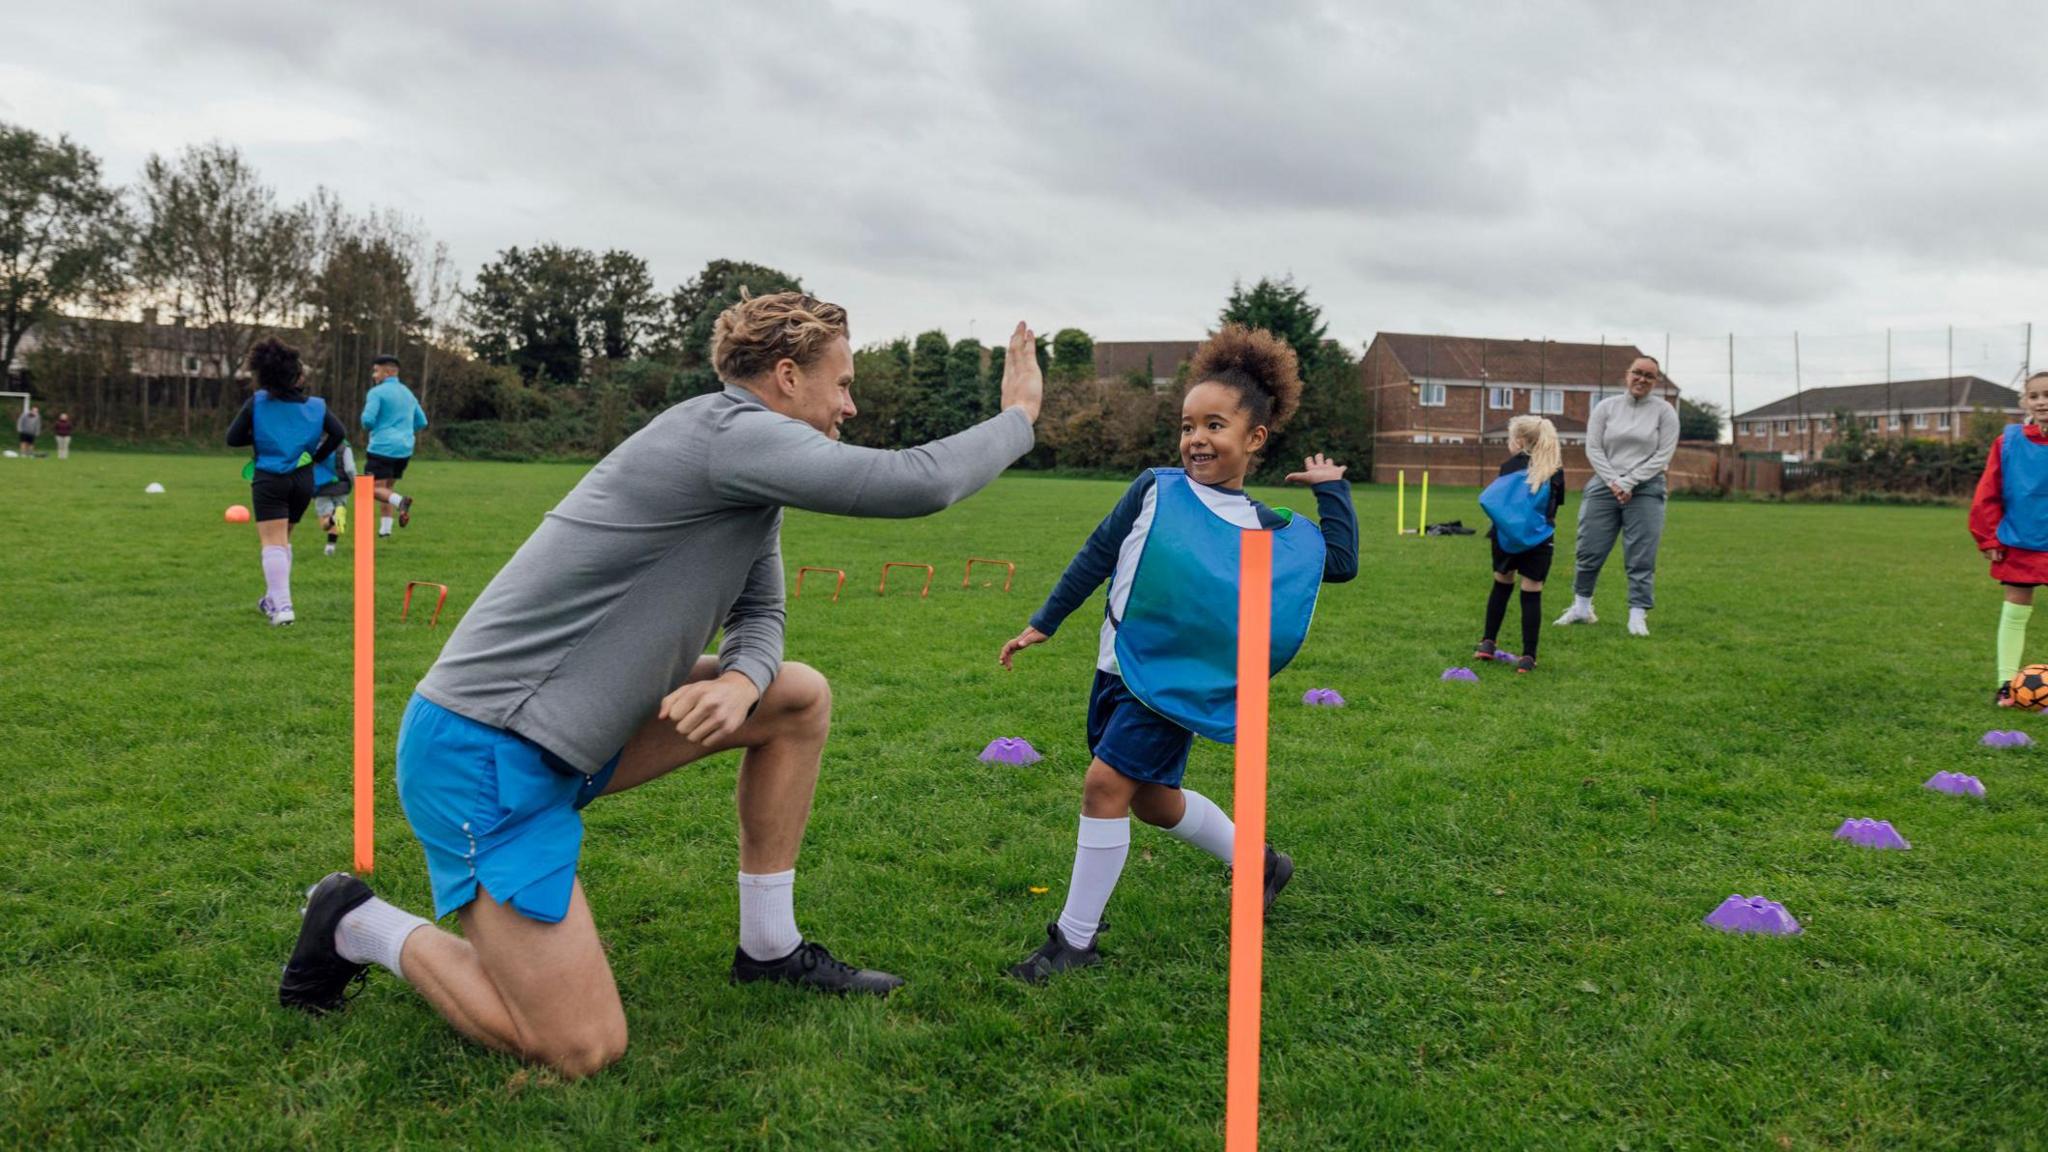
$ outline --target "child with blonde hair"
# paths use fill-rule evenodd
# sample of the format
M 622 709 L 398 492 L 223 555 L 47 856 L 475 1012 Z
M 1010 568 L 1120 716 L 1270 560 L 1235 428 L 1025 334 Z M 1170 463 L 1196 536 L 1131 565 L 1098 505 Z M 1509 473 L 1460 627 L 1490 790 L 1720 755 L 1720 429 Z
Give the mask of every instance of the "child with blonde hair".
M 1508 445 L 1512 454 L 1500 467 L 1498 476 L 1481 495 L 1481 505 L 1494 523 L 1488 534 L 1492 547 L 1493 581 L 1486 609 L 1484 635 L 1473 655 L 1475 660 L 1493 661 L 1497 652 L 1497 640 L 1517 574 L 1521 585 L 1522 652 L 1517 662 L 1518 675 L 1534 671 L 1539 640 L 1542 586 L 1552 565 L 1556 518 L 1564 500 L 1561 451 L 1555 425 L 1542 417 L 1526 414 L 1513 417 L 1508 426 Z

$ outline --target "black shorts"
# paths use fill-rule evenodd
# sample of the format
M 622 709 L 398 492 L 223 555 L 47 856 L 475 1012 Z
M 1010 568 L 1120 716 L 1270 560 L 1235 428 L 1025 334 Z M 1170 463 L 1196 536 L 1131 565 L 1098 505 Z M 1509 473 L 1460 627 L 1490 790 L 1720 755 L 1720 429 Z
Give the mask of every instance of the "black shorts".
M 19 433 L 18 435 L 20 442 L 31 445 L 35 443 L 38 438 L 38 434 L 34 433 Z
M 367 471 L 374 479 L 389 482 L 394 482 L 403 477 L 411 457 L 388 457 L 372 453 L 367 455 Z
M 257 470 L 251 485 L 252 502 L 255 522 L 287 520 L 294 525 L 299 522 L 312 500 L 314 492 L 313 470 L 307 466 L 286 475 Z
M 1518 572 L 1521 577 L 1527 580 L 1540 583 L 1546 581 L 1551 568 L 1554 555 L 1554 540 L 1547 540 L 1540 545 L 1519 553 L 1506 553 L 1495 539 L 1488 538 L 1492 547 L 1493 571 L 1497 573 Z

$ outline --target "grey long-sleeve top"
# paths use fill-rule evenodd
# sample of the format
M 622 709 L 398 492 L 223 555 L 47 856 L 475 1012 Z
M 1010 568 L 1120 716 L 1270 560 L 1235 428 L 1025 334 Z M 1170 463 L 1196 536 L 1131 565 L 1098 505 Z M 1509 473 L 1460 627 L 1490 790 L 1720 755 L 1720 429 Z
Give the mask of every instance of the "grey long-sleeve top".
M 552 511 L 483 591 L 417 689 L 425 698 L 468 718 L 524 736 L 587 774 L 597 772 L 686 677 L 716 629 L 723 626 L 719 671 L 740 671 L 765 693 L 782 661 L 785 583 L 778 535 L 784 507 L 862 517 L 916 517 L 939 511 L 980 490 L 1033 445 L 1031 421 L 1016 407 L 952 437 L 893 453 L 847 445 L 767 408 L 747 390 L 731 388 L 674 406 L 611 452 Z
M 41 420 L 38 412 L 24 412 L 17 420 L 17 433 L 26 436 L 33 436 L 40 435 Z
M 1679 416 L 1671 404 L 1653 395 L 1638 399 L 1625 393 L 1605 399 L 1595 406 L 1589 418 L 1586 442 L 1587 458 L 1597 480 L 1632 492 L 1637 486 L 1664 474 L 1674 456 L 1679 440 Z

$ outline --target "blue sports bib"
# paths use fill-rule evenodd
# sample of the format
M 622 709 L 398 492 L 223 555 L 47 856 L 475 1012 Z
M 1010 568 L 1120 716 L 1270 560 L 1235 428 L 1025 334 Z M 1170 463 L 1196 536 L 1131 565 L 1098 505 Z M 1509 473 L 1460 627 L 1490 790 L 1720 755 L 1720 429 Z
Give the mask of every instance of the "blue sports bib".
M 1534 492 L 1530 491 L 1527 471 L 1517 471 L 1498 476 L 1482 493 L 1479 504 L 1494 522 L 1496 541 L 1504 552 L 1512 554 L 1524 552 L 1540 545 L 1554 536 L 1555 529 L 1546 516 L 1552 486 L 1558 482 L 1559 475 L 1554 474 Z
M 310 461 L 308 454 L 320 441 L 324 427 L 326 411 L 324 401 L 318 398 L 308 398 L 302 402 L 285 402 L 272 399 L 267 391 L 260 390 L 255 393 L 252 413 L 255 444 L 255 468 L 275 474 L 289 474 Z
M 1218 743 L 1235 743 L 1241 528 L 1219 517 L 1203 503 L 1180 468 L 1157 468 L 1154 519 L 1140 555 L 1122 618 L 1116 622 L 1115 652 L 1123 680 L 1141 702 L 1164 717 Z M 1295 515 L 1273 534 L 1273 588 L 1270 672 L 1277 673 L 1289 663 L 1306 639 L 1325 567 L 1325 542 L 1316 524 Z
M 2003 513 L 1996 535 L 2001 544 L 2031 551 L 2048 552 L 2048 447 L 2031 441 L 2025 436 L 2024 425 L 2007 425 L 2000 449 Z

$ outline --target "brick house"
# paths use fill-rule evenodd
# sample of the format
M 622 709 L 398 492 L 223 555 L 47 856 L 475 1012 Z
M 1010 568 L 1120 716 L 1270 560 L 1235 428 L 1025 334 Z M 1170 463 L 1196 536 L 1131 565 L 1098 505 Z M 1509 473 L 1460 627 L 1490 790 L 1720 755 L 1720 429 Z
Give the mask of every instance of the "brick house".
M 1201 343 L 1196 340 L 1171 341 L 1098 341 L 1094 346 L 1094 372 L 1097 380 L 1121 381 L 1134 372 L 1143 373 L 1150 379 L 1155 390 L 1163 391 L 1173 386 L 1180 368 L 1190 360 Z
M 1628 365 L 1645 354 L 1635 346 L 1386 333 L 1375 336 L 1360 367 L 1377 443 L 1456 444 L 1505 441 L 1507 422 L 1515 415 L 1533 412 L 1551 419 L 1564 443 L 1583 444 L 1592 407 L 1605 397 L 1621 393 Z M 1655 392 L 1676 407 L 1680 390 L 1667 375 Z
M 2021 414 L 2019 392 L 1974 376 L 1882 383 L 1865 383 L 1808 390 L 1738 414 L 1735 419 L 1735 446 L 1742 451 L 1779 453 L 1794 461 L 1817 456 L 1839 436 L 1838 414 L 1845 412 L 1874 435 L 1953 441 L 1966 434 L 1968 418 L 1975 411 L 1991 411 L 2017 420 Z

